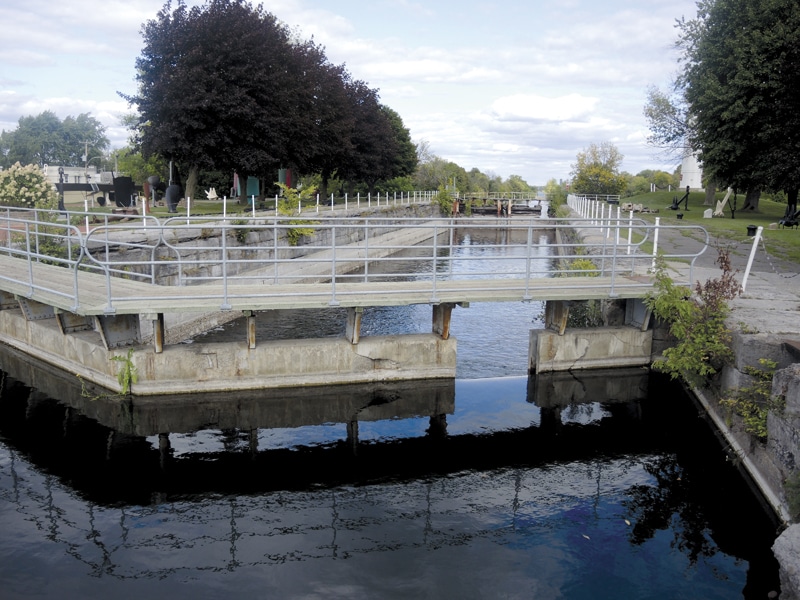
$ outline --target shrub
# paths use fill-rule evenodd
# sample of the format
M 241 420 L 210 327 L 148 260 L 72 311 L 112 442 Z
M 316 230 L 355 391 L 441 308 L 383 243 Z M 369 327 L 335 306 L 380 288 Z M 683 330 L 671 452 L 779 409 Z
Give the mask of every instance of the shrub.
M 653 368 L 669 373 L 672 378 L 681 377 L 692 385 L 701 384 L 714 375 L 733 355 L 730 347 L 731 333 L 724 321 L 730 313 L 729 301 L 741 294 L 741 287 L 735 279 L 727 250 L 720 248 L 717 263 L 723 271 L 721 277 L 709 280 L 704 284 L 697 282 L 695 289 L 695 299 L 688 288 L 676 285 L 667 274 L 663 260 L 659 257 L 655 276 L 656 280 L 655 286 L 656 292 L 644 300 L 656 317 L 669 324 L 669 332 L 677 341 L 676 345 L 664 351 L 662 360 L 654 361 Z
M 55 189 L 38 166 L 34 165 L 23 166 L 18 162 L 7 169 L 0 171 L 0 204 L 13 207 L 49 209 L 55 209 L 58 205 L 58 197 Z

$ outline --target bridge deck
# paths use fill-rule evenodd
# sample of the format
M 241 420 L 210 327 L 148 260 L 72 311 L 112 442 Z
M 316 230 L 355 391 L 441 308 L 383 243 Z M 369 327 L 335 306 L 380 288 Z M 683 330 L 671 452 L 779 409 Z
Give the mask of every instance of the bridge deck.
M 180 286 L 163 286 L 90 272 L 71 269 L 0 255 L 0 290 L 80 315 L 206 312 L 221 310 L 261 310 L 295 308 L 323 308 L 331 306 L 355 307 L 500 301 L 567 300 L 610 298 L 642 298 L 652 290 L 652 278 L 645 276 L 585 277 L 512 279 L 476 279 L 363 282 L 340 282 L 275 284 L 267 282 L 241 283 L 208 283 Z

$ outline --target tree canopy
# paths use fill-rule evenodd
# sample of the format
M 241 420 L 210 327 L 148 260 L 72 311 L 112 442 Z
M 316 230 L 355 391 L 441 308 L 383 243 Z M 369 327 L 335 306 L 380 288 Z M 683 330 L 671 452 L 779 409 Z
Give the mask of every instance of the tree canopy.
M 605 142 L 598 144 L 591 144 L 587 149 L 577 154 L 576 163 L 572 165 L 572 191 L 578 194 L 619 195 L 625 189 L 626 183 L 625 177 L 618 171 L 624 157 L 615 146 L 609 142 Z
M 699 0 L 697 19 L 679 22 L 679 46 L 683 51 L 683 69 L 678 82 L 683 90 L 691 122 L 690 141 L 692 148 L 698 151 L 704 169 L 724 184 L 743 190 L 764 188 L 774 190 L 796 190 L 800 185 L 800 98 L 796 91 L 800 88 L 800 4 L 795 0 Z
M 17 129 L 0 133 L 0 166 L 7 168 L 18 162 L 24 165 L 30 164 L 40 166 L 48 165 L 71 166 L 83 166 L 85 162 L 95 156 L 102 156 L 108 149 L 109 141 L 105 134 L 105 127 L 87 113 L 80 114 L 76 117 L 68 116 L 62 122 L 53 111 L 46 111 L 36 116 L 24 116 L 20 118 Z M 88 146 L 88 156 L 84 157 Z
M 240 174 L 274 178 L 278 168 L 289 167 L 305 173 L 320 173 L 323 184 L 333 175 L 372 183 L 411 172 L 416 164 L 409 154 L 410 140 L 398 114 L 380 105 L 378 92 L 350 76 L 344 66 L 330 64 L 321 46 L 301 38 L 260 5 L 255 7 L 245 0 L 207 0 L 206 4 L 189 9 L 179 0 L 174 8 L 169 0 L 154 18 L 143 25 L 144 48 L 136 62 L 138 93 L 124 97 L 138 109 L 134 140 L 145 156 L 157 154 L 191 168 L 236 172 Z

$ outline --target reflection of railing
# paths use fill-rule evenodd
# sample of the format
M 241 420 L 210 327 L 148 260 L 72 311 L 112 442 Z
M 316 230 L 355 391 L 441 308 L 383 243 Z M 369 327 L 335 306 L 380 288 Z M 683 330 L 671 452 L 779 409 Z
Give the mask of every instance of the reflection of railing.
M 86 230 L 61 222 L 50 222 L 38 210 L 24 215 L 8 209 L 0 214 L 0 230 L 6 233 L 1 254 L 21 260 L 5 260 L 0 289 L 82 314 L 192 311 L 339 306 L 384 306 L 424 303 L 614 297 L 641 297 L 653 286 L 647 274 L 654 256 L 643 252 L 642 245 L 657 240 L 658 227 L 633 219 L 452 219 L 430 219 L 332 218 L 310 221 L 275 218 L 219 218 L 177 217 L 161 222 L 152 217 L 126 216 L 124 223 L 107 214 Z M 581 228 L 585 239 L 570 241 L 556 233 Z M 481 247 L 492 251 L 461 252 L 474 238 L 482 238 Z M 683 259 L 692 263 L 706 248 L 697 253 L 665 255 L 665 259 Z M 66 267 L 71 274 L 68 285 L 63 272 L 47 265 Z M 705 234 L 699 226 L 682 226 Z
M 569 489 L 569 502 L 596 494 L 600 480 L 611 489 L 632 485 L 632 470 L 641 471 L 637 457 L 650 457 L 660 448 L 661 437 L 649 433 L 656 424 L 627 403 L 603 405 L 602 417 L 588 429 L 569 420 L 537 419 L 537 407 L 522 401 L 514 407 L 520 426 L 502 429 L 479 418 L 459 434 L 424 433 L 359 445 L 357 457 L 343 445 L 310 445 L 302 449 L 262 449 L 254 453 L 239 444 L 242 432 L 206 431 L 217 442 L 233 441 L 226 451 L 207 452 L 197 443 L 192 454 L 160 460 L 155 440 L 124 438 L 39 393 L 9 394 L 10 380 L 1 397 L 6 410 L 20 421 L 5 420 L 1 430 L 9 450 L 0 465 L 9 511 L 32 526 L 29 535 L 52 552 L 61 552 L 94 577 L 163 579 L 179 571 L 182 577 L 208 570 L 243 570 L 330 555 L 386 552 L 418 548 L 422 538 L 433 548 L 464 544 L 465 519 L 470 535 L 496 540 L 499 531 L 511 532 L 517 519 L 537 523 L 559 510 L 552 497 L 553 489 Z M 58 443 L 45 444 L 28 454 L 37 437 L 58 430 Z M 580 469 L 558 468 L 580 459 Z M 524 381 L 513 389 L 525 393 Z M 482 397 L 488 387 L 471 392 Z

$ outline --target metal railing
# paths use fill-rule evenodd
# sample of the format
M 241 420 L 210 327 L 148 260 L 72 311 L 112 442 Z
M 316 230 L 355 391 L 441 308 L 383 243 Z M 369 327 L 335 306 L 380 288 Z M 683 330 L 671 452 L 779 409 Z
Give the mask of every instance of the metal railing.
M 563 220 L 539 218 L 437 219 L 331 218 L 312 220 L 241 216 L 221 218 L 179 216 L 160 221 L 154 217 L 102 215 L 92 213 L 88 228 L 56 220 L 51 212 L 3 210 L 0 214 L 1 253 L 27 261 L 26 283 L 31 291 L 44 290 L 79 297 L 80 271 L 99 273 L 105 278 L 109 313 L 117 301 L 134 299 L 119 294 L 114 282 L 133 280 L 161 286 L 192 287 L 175 294 L 175 300 L 218 298 L 223 309 L 237 296 L 265 297 L 278 294 L 300 297 L 307 293 L 303 284 L 324 283 L 332 306 L 345 294 L 402 295 L 401 281 L 426 283 L 430 302 L 437 302 L 437 293 L 458 280 L 464 293 L 488 293 L 500 281 L 518 288 L 527 300 L 536 279 L 560 277 L 560 287 L 584 291 L 608 285 L 592 278 L 611 278 L 612 294 L 621 291 L 621 278 L 651 271 L 655 256 L 643 248 L 657 245 L 658 227 L 637 219 L 596 218 Z M 32 265 L 45 262 L 70 269 L 75 273 L 73 290 L 51 289 L 47 280 L 35 280 Z M 692 264 L 702 252 L 691 254 L 665 254 L 665 260 L 679 259 Z M 355 291 L 341 291 L 341 286 L 352 283 L 367 284 Z M 678 228 L 698 230 L 707 236 L 704 229 L 695 225 Z M 0 273 L 0 287 L 10 276 Z M 88 215 L 78 214 L 73 219 L 82 222 Z M 157 298 L 170 298 L 161 291 Z

